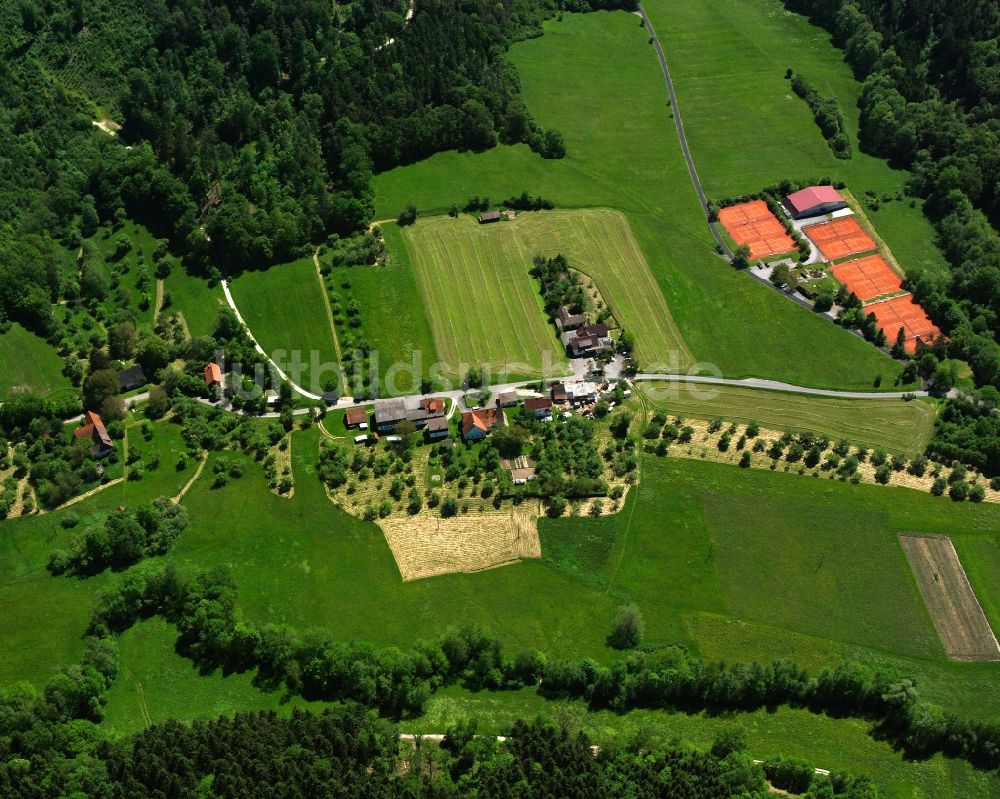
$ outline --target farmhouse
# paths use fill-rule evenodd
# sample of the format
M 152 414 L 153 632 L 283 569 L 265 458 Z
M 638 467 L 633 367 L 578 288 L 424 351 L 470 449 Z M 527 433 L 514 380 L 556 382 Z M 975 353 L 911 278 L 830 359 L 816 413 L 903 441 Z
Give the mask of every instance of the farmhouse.
M 551 417 L 552 413 L 552 407 L 553 403 L 550 398 L 542 397 L 525 399 L 524 406 L 525 411 L 532 414 L 537 418 L 544 418 Z
M 87 410 L 79 427 L 74 430 L 74 437 L 77 441 L 88 440 L 92 443 L 92 453 L 94 457 L 102 457 L 113 449 L 113 443 L 99 415 Z
M 220 387 L 222 384 L 222 374 L 220 366 L 216 363 L 213 362 L 206 365 L 204 369 L 204 377 L 207 388 L 211 388 Z
M 141 366 L 137 365 L 118 373 L 119 391 L 128 391 L 141 386 L 147 382 Z
M 500 221 L 501 215 L 499 211 L 488 211 L 480 215 L 478 219 L 480 224 L 485 224 Z
M 426 425 L 425 429 L 429 440 L 439 440 L 446 437 L 449 431 L 449 427 L 448 420 L 443 417 L 437 417 L 429 420 Z
M 379 432 L 392 432 L 401 421 L 410 421 L 418 428 L 423 428 L 431 419 L 443 417 L 445 410 L 444 400 L 440 398 L 423 398 L 414 402 L 413 400 L 394 399 L 376 403 L 374 417 L 376 428 Z
M 513 407 L 517 405 L 520 400 L 516 391 L 511 390 L 499 394 L 496 399 L 496 403 L 499 407 L 504 408 Z
M 582 314 L 572 313 L 568 307 L 564 305 L 558 309 L 555 319 L 555 323 L 558 329 L 562 331 L 571 331 L 583 326 L 586 324 L 586 317 Z
M 462 436 L 466 441 L 480 440 L 486 437 L 496 424 L 503 424 L 503 410 L 498 408 L 486 408 L 462 412 Z
M 603 323 L 586 325 L 569 332 L 563 334 L 562 339 L 569 357 L 573 358 L 588 357 L 613 350 L 614 345 L 609 336 L 609 327 Z
M 598 387 L 595 383 L 584 381 L 577 381 L 564 384 L 564 389 L 566 401 L 574 405 L 589 402 L 596 400 L 598 392 Z
M 362 406 L 355 406 L 347 409 L 345 413 L 345 426 L 348 428 L 354 428 L 362 424 L 367 422 L 368 416 L 366 408 Z
M 568 402 L 568 398 L 566 390 L 565 384 L 561 383 L 555 383 L 551 388 L 550 395 L 553 402 L 557 404 L 562 404 Z
M 848 207 L 842 196 L 831 186 L 827 185 L 806 188 L 792 194 L 785 199 L 794 219 L 801 219 L 830 213 Z

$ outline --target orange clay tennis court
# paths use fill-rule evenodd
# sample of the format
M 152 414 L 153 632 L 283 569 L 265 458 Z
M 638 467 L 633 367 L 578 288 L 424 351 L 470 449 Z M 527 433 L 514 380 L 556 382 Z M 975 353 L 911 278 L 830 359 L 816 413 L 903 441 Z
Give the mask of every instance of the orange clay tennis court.
M 748 244 L 752 258 L 757 259 L 791 251 L 797 246 L 762 199 L 723 208 L 719 213 L 719 220 L 737 245 Z
M 940 331 L 927 317 L 923 309 L 909 293 L 902 296 L 864 306 L 865 313 L 874 313 L 879 326 L 885 334 L 889 344 L 895 343 L 900 328 L 904 328 L 905 342 L 904 347 L 909 353 L 916 352 L 916 342 L 918 338 L 927 344 L 940 335 Z
M 902 289 L 901 280 L 880 255 L 872 255 L 834 265 L 831 269 L 833 276 L 849 291 L 854 293 L 863 303 L 878 297 L 896 292 Z
M 802 232 L 817 245 L 826 260 L 833 261 L 846 257 L 876 250 L 876 245 L 852 215 L 828 222 L 802 228 Z

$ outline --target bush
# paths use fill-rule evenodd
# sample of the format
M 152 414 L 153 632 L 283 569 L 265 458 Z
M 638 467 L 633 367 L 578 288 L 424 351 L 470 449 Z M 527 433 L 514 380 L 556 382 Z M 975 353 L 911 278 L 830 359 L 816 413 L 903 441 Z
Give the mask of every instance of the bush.
M 952 484 L 949 490 L 949 496 L 952 500 L 958 502 L 963 501 L 969 496 L 969 488 L 967 484 L 963 482 L 957 482 Z
M 968 492 L 968 499 L 973 502 L 982 502 L 985 498 L 985 490 L 983 486 L 977 483 L 976 485 L 971 486 Z
M 72 512 L 67 512 L 62 518 L 60 522 L 61 526 L 66 529 L 70 529 L 75 527 L 78 525 L 80 520 L 78 515 Z
M 636 647 L 641 643 L 644 627 L 642 615 L 638 607 L 633 604 L 619 606 L 611 632 L 607 639 L 608 645 L 616 649 L 631 649 Z

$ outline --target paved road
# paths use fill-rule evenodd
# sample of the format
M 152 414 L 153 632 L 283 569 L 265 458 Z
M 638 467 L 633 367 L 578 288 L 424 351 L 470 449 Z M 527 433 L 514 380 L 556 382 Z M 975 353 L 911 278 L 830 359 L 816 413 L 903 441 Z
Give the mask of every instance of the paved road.
M 708 224 L 715 239 L 727 256 L 732 258 L 732 252 L 718 228 L 717 223 L 708 220 L 708 202 L 690 152 L 675 91 L 663 49 L 649 18 L 640 4 L 636 13 L 641 17 L 648 32 L 659 59 L 670 101 L 673 116 L 682 151 L 692 183 L 700 201 Z
M 771 380 L 756 378 L 730 379 L 718 377 L 695 375 L 666 375 L 651 373 L 644 373 L 633 376 L 632 381 L 656 381 L 681 382 L 742 387 L 773 391 L 834 398 L 869 400 L 874 399 L 901 399 L 905 397 L 927 397 L 929 392 L 921 390 L 902 392 L 869 392 L 832 390 L 807 387 Z

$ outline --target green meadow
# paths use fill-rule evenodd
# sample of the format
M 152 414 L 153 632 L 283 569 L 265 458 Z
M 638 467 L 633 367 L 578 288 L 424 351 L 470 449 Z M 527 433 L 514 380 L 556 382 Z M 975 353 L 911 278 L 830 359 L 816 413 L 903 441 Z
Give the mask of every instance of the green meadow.
M 899 366 L 859 340 L 735 271 L 717 256 L 681 155 L 658 62 L 635 15 L 603 12 L 585 15 L 566 15 L 562 21 L 546 23 L 544 37 L 516 44 L 510 54 L 520 73 L 525 101 L 541 125 L 562 131 L 569 155 L 559 161 L 544 161 L 523 146 L 499 147 L 484 153 L 446 153 L 375 177 L 377 216 L 394 216 L 411 200 L 425 214 L 441 213 L 454 203 L 461 205 L 472 195 L 489 196 L 494 203 L 525 190 L 553 201 L 558 208 L 609 207 L 623 211 L 677 326 L 695 359 L 717 365 L 726 377 L 763 376 L 799 384 L 836 388 L 870 388 L 879 374 L 887 387 L 899 372 Z
M 8 331 L 0 334 L 0 397 L 6 397 L 13 388 L 29 387 L 33 390 L 45 394 L 50 394 L 61 389 L 71 389 L 70 381 L 62 374 L 63 361 L 53 347 L 42 338 L 30 332 L 17 323 L 13 323 Z
M 957 712 L 978 718 L 1000 718 L 997 664 L 959 664 L 946 661 L 896 539 L 900 529 L 952 534 L 990 618 L 996 618 L 999 521 L 994 508 L 936 498 L 903 489 L 859 486 L 687 460 L 642 456 L 642 483 L 628 494 L 622 512 L 606 518 L 541 519 L 543 559 L 484 572 L 403 583 L 379 528 L 342 513 L 327 500 L 314 470 L 321 431 L 315 428 L 293 433 L 294 496 L 287 500 L 268 491 L 260 468 L 247 459 L 245 475 L 220 489 L 211 489 L 213 454 L 203 475 L 183 499 L 193 521 L 165 560 L 197 567 L 228 565 L 236 577 L 242 610 L 250 620 L 329 629 L 336 637 L 405 647 L 462 619 L 483 624 L 500 635 L 510 651 L 536 646 L 555 656 L 616 658 L 603 640 L 619 603 L 633 600 L 645 615 L 647 644 L 681 643 L 711 660 L 742 661 L 787 656 L 814 671 L 847 656 L 882 664 L 916 677 L 922 694 Z M 939 759 L 911 765 L 869 736 L 865 723 L 788 710 L 713 718 L 669 713 L 589 714 L 577 703 L 547 703 L 530 693 L 494 694 L 449 689 L 430 703 L 427 716 L 411 723 L 424 732 L 455 716 L 481 713 L 499 728 L 514 715 L 546 709 L 574 714 L 603 741 L 643 728 L 696 741 L 709 740 L 723 720 L 744 726 L 755 736 L 754 751 L 762 754 L 802 754 L 820 765 L 870 771 L 898 797 L 938 796 L 943 785 L 961 796 L 989 796 L 998 784 L 960 763 Z M 0 538 L 0 620 L 9 654 L 0 667 L 0 681 L 42 683 L 55 667 L 79 658 L 88 615 L 99 591 L 118 578 L 110 572 L 94 578 L 51 577 L 44 567 L 49 553 L 75 534 L 61 528 L 62 511 L 5 523 Z M 253 686 L 253 673 L 203 675 L 174 651 L 172 627 L 154 618 L 122 636 L 122 674 L 112 693 L 105 724 L 123 733 L 170 715 L 189 719 L 242 709 L 295 706 Z M 172 493 L 194 473 L 195 461 L 176 471 L 181 431 L 169 422 L 158 422 L 148 442 L 137 424 L 129 427 L 129 446 L 138 448 L 144 465 L 158 452 L 162 463 L 138 481 L 119 484 L 74 507 L 84 528 L 118 505 Z
M 871 447 L 883 447 L 889 451 L 913 457 L 923 452 L 932 434 L 935 410 L 930 401 L 893 399 L 855 400 L 794 394 L 733 386 L 711 386 L 675 383 L 645 382 L 638 385 L 652 406 L 675 416 L 712 420 L 718 418 L 744 425 L 754 422 L 765 428 L 795 432 L 811 432 L 828 436 L 832 440 L 844 439 Z
M 230 282 L 230 292 L 244 320 L 259 344 L 297 384 L 316 394 L 323 390 L 322 380 L 335 378 L 335 372 L 320 369 L 325 364 L 339 366 L 333 337 L 324 305 L 323 289 L 311 258 L 304 258 L 264 270 L 246 271 Z M 293 373 L 296 356 L 301 366 L 297 380 Z
M 222 309 L 227 308 L 221 287 L 217 284 L 212 287 L 206 279 L 190 274 L 179 264 L 175 264 L 164 282 L 164 289 L 171 297 L 171 304 L 161 311 L 165 314 L 179 314 L 191 336 L 208 336 L 213 333 L 215 320 Z

